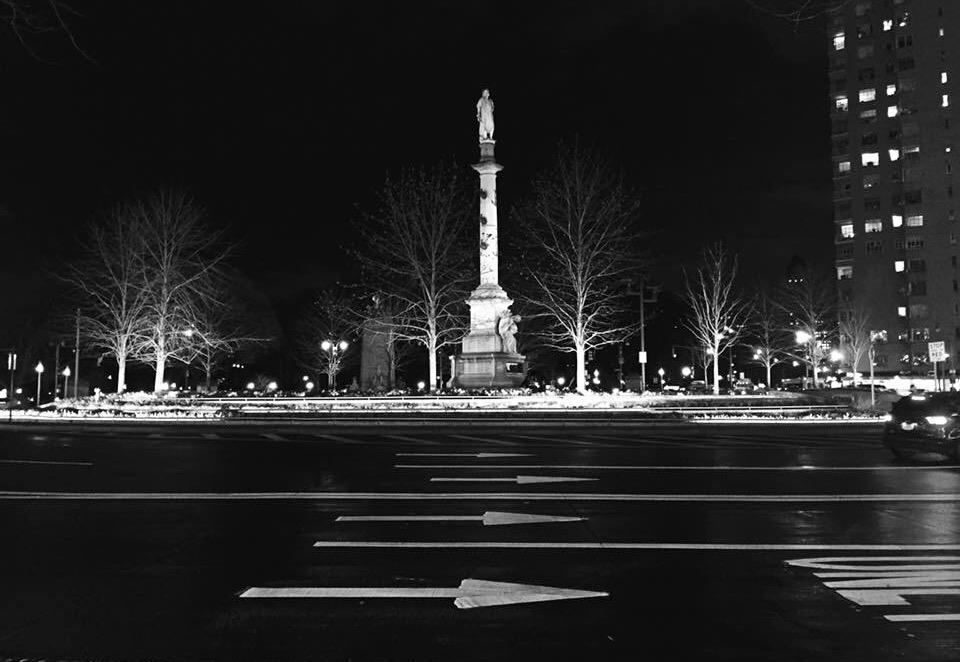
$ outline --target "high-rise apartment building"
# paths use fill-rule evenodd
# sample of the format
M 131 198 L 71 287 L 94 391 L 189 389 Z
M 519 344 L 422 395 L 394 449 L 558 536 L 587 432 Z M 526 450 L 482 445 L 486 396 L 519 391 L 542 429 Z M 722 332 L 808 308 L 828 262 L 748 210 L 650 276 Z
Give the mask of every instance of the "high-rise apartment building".
M 954 105 L 960 102 L 960 3 L 955 0 L 856 0 L 841 3 L 828 18 L 836 258 L 836 271 L 840 294 L 863 306 L 870 316 L 877 375 L 924 374 L 933 369 L 927 358 L 927 342 L 943 339 L 951 356 L 949 367 L 955 368 L 960 342 L 960 291 L 958 285 L 960 182 L 955 181 L 956 149 L 960 149 Z

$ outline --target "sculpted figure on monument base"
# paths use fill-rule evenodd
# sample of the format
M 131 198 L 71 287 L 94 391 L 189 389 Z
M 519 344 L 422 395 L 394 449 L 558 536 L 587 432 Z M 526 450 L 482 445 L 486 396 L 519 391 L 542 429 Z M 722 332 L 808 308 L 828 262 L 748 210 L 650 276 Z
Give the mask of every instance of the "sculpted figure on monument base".
M 488 140 L 493 140 L 494 132 L 494 102 L 490 97 L 490 93 L 488 89 L 484 89 L 481 97 L 476 104 L 477 118 L 479 125 L 479 137 L 481 141 Z
M 522 318 L 518 315 L 514 315 L 508 307 L 501 315 L 498 322 L 498 332 L 502 341 L 502 351 L 506 353 L 517 354 L 517 349 L 515 335 L 518 330 L 517 324 Z

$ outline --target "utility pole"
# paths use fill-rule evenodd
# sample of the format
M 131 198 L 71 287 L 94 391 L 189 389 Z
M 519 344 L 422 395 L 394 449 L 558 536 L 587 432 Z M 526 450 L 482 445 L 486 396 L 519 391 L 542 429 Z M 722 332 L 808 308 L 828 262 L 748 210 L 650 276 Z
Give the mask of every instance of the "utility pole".
M 14 399 L 14 378 L 17 362 L 17 356 L 15 348 L 8 349 L 7 363 L 9 374 L 8 407 L 8 418 L 9 422 L 12 422 L 12 413 L 15 400 Z
M 53 368 L 53 397 L 56 401 L 58 392 L 58 383 L 57 376 L 60 370 L 59 365 L 60 347 L 62 342 L 59 336 L 56 340 L 55 353 L 55 360 Z
M 75 354 L 74 361 L 73 381 L 74 391 L 74 399 L 78 398 L 79 361 L 80 359 L 79 349 L 80 339 L 80 308 L 77 308 L 76 316 L 75 337 L 75 346 L 74 350 Z M 66 391 L 64 395 L 66 396 Z
M 640 298 L 640 352 L 644 359 L 641 363 L 641 394 L 645 391 L 647 382 L 646 377 L 646 371 L 647 359 L 645 341 L 645 321 L 646 279 L 641 277 Z

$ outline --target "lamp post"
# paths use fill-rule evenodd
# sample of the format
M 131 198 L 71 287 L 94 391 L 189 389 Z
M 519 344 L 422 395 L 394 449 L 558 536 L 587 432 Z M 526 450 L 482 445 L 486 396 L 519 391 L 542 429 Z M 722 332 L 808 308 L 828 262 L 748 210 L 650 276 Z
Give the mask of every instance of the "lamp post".
M 36 403 L 39 408 L 40 403 L 42 375 L 45 369 L 42 362 L 38 362 L 35 368 L 35 372 L 37 373 L 37 388 Z
M 348 349 L 349 343 L 345 340 L 340 340 L 326 339 L 321 342 L 321 349 L 328 353 L 327 373 L 328 377 L 328 387 L 332 390 L 336 388 L 336 375 L 339 370 L 339 361 L 337 357 L 338 353 L 342 354 Z
M 806 351 L 805 372 L 805 378 L 809 376 L 812 359 L 812 354 L 810 351 L 809 344 L 813 336 L 804 329 L 796 330 L 795 339 L 797 344 L 805 347 Z M 813 366 L 814 372 L 814 386 L 817 386 L 816 366 Z
M 68 386 L 69 378 L 71 375 L 71 369 L 67 365 L 61 373 L 64 378 L 64 398 L 66 399 L 68 396 Z

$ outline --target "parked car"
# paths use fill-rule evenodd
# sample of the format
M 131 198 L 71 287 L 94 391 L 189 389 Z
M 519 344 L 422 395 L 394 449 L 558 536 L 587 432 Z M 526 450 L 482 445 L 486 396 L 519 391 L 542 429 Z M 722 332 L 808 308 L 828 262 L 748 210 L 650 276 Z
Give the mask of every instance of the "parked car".
M 741 395 L 752 394 L 756 389 L 756 387 L 750 378 L 736 379 L 730 389 L 730 393 L 734 395 Z
M 687 387 L 687 393 L 693 395 L 703 395 L 712 393 L 712 389 L 707 384 L 705 380 L 692 380 Z
M 898 458 L 910 457 L 920 454 L 935 454 L 954 461 L 960 461 L 960 393 L 948 393 L 915 394 L 902 397 L 893 404 L 889 418 L 885 425 L 883 443 Z

